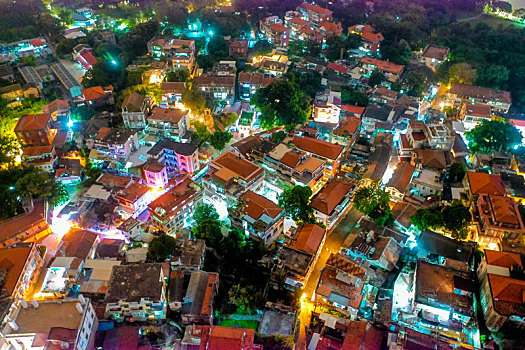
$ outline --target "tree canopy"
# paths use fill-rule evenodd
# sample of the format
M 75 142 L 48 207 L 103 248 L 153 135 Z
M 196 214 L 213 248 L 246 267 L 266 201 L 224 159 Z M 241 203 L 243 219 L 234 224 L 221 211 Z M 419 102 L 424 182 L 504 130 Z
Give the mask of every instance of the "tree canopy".
M 523 138 L 520 132 L 511 124 L 503 118 L 498 118 L 490 120 L 484 120 L 471 131 L 466 133 L 466 138 L 468 142 L 468 146 L 471 153 L 491 153 L 495 151 L 500 151 L 507 152 L 521 144 L 522 138 Z
M 312 195 L 312 190 L 307 186 L 294 186 L 293 188 L 285 189 L 278 198 L 279 206 L 283 208 L 286 216 L 291 218 L 295 221 L 301 223 L 316 223 L 316 221 L 313 210 L 310 205 L 310 198 Z
M 288 129 L 292 129 L 298 124 L 302 124 L 306 122 L 311 113 L 311 100 L 302 90 L 298 84 L 287 79 L 281 79 L 271 83 L 267 86 L 258 90 L 252 98 L 252 103 L 257 106 L 262 113 L 259 119 L 263 128 L 269 129 L 277 125 L 285 125 Z
M 185 89 L 182 94 L 182 102 L 185 107 L 189 109 L 194 113 L 199 115 L 203 113 L 206 106 L 206 101 L 203 95 L 198 90 L 194 89 Z
M 353 204 L 355 209 L 368 216 L 380 227 L 389 225 L 393 223 L 393 216 L 389 205 L 390 199 L 388 192 L 381 188 L 379 182 L 375 182 L 368 186 L 361 187 L 354 193 Z
M 255 311 L 257 307 L 261 305 L 263 298 L 262 292 L 253 286 L 250 285 L 246 286 L 242 286 L 239 284 L 232 286 L 228 293 L 230 303 L 238 307 L 238 312 L 242 314 L 249 314 Z
M 466 175 L 467 169 L 465 164 L 460 162 L 456 162 L 451 165 L 449 171 L 449 178 L 451 182 L 459 182 L 463 181 L 464 176 Z
M 468 233 L 467 229 L 472 219 L 472 217 L 468 207 L 464 206 L 462 202 L 458 200 L 454 200 L 451 205 L 442 207 L 435 207 L 418 209 L 414 215 L 410 219 L 413 224 L 420 230 L 428 229 L 435 230 L 442 230 L 451 234 L 453 238 L 459 239 L 463 239 L 467 237 Z
M 164 261 L 174 253 L 176 249 L 176 242 L 175 238 L 165 234 L 163 234 L 154 238 L 150 243 L 148 247 L 148 259 L 156 261 Z

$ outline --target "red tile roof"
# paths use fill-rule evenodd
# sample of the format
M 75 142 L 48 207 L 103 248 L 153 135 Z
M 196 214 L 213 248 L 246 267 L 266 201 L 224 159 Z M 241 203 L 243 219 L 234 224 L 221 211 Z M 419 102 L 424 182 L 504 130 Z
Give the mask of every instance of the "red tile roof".
M 418 131 L 413 131 L 412 133 L 412 137 L 414 141 L 422 141 L 426 140 L 426 136 L 424 132 Z
M 256 178 L 264 172 L 263 168 L 245 159 L 241 158 L 231 151 L 227 151 L 220 156 L 211 162 L 220 168 L 228 170 L 231 177 L 224 180 L 228 181 L 232 177 L 241 177 L 244 181 L 249 182 Z M 215 174 L 221 171 L 222 170 L 218 170 Z
M 316 154 L 329 159 L 336 160 L 341 154 L 344 148 L 343 146 L 338 145 L 322 140 L 309 137 L 300 137 L 294 136 L 292 143 L 298 148 L 308 152 Z
M 342 27 L 340 24 L 331 22 L 329 21 L 322 21 L 319 26 L 320 28 L 324 28 L 325 31 L 330 32 L 338 32 L 342 31 Z
M 132 183 L 131 185 L 124 189 L 119 191 L 116 196 L 116 197 L 130 202 L 134 202 L 136 201 L 145 195 L 149 192 L 149 187 L 143 184 L 139 183 Z
M 346 66 L 341 65 L 331 62 L 330 61 L 327 65 L 327 68 L 331 69 L 344 74 L 345 73 L 349 70 L 348 69 Z
M 300 17 L 295 17 L 289 22 L 299 25 L 305 25 L 309 24 L 309 22 L 305 20 Z
M 6 271 L 5 277 L 3 279 L 3 284 L 2 289 L 6 291 L 8 296 L 12 295 L 17 284 L 21 277 L 23 277 L 22 273 L 25 265 L 30 255 L 32 249 L 32 245 L 30 246 L 12 248 L 6 248 L 0 249 L 0 270 Z
M 328 183 L 315 195 L 311 201 L 310 206 L 314 209 L 324 214 L 329 216 L 333 211 L 343 200 L 352 189 L 355 186 L 351 184 L 339 179 L 333 179 Z
M 456 94 L 462 97 L 478 98 L 505 103 L 511 103 L 511 95 L 509 91 L 500 90 L 484 87 L 470 85 L 457 83 L 452 83 L 450 91 L 451 94 Z
M 378 43 L 383 41 L 384 40 L 384 36 L 380 33 L 365 32 L 361 34 L 361 37 L 367 41 L 369 41 L 374 43 Z
M 155 107 L 152 112 L 152 114 L 148 117 L 148 121 L 151 120 L 155 120 L 164 122 L 168 123 L 177 124 L 184 116 L 188 114 L 188 112 L 184 110 L 180 109 L 172 108 L 165 108 Z
M 22 214 L 6 221 L 0 222 L 0 242 L 5 242 L 19 235 L 26 234 L 24 233 L 31 231 L 34 235 L 42 232 L 48 228 L 46 218 L 46 206 L 44 202 L 40 200 L 35 200 L 33 203 L 33 210 L 26 214 Z
M 84 97 L 86 101 L 92 101 L 105 97 L 105 93 L 102 87 L 100 86 L 95 86 L 82 90 L 82 94 Z
M 467 174 L 471 192 L 473 194 L 489 194 L 500 195 L 505 196 L 506 192 L 501 180 L 500 176 L 483 173 L 469 171 Z
M 510 315 L 517 314 L 523 316 L 523 312 L 516 312 L 520 309 L 522 310 L 525 303 L 525 281 L 520 280 L 509 277 L 489 273 L 488 276 L 494 302 L 494 306 L 497 312 L 503 315 Z
M 131 184 L 132 183 L 132 179 L 128 177 L 115 175 L 107 173 L 104 173 L 98 177 L 96 181 L 96 182 L 101 184 L 107 187 L 112 188 L 116 187 L 119 188 L 125 188 Z
M 433 58 L 439 60 L 437 61 L 442 61 L 446 59 L 450 50 L 450 48 L 433 45 L 428 45 L 425 49 L 422 55 L 422 57 L 429 58 Z
M 86 230 L 75 229 L 71 229 L 63 238 L 60 249 L 62 253 L 62 256 L 71 257 L 76 257 L 83 260 L 87 258 L 93 246 L 98 238 L 97 234 Z
M 364 112 L 365 111 L 365 107 L 361 107 L 347 104 L 343 104 L 340 109 L 346 112 L 352 113 L 355 115 L 360 117 Z
M 270 29 L 275 32 L 282 33 L 282 32 L 286 32 L 288 30 L 283 24 L 279 23 L 275 23 L 268 27 Z
M 274 219 L 284 210 L 278 206 L 268 199 L 251 191 L 248 191 L 240 197 L 247 202 L 243 207 L 242 210 L 248 215 L 252 218 L 257 220 L 264 214 Z
M 397 165 L 396 169 L 393 175 L 386 186 L 388 187 L 392 187 L 398 190 L 404 194 L 407 190 L 412 178 L 412 176 L 415 170 L 415 166 L 408 162 L 402 162 Z
M 242 83 L 257 84 L 262 86 L 260 87 L 264 87 L 270 84 L 276 80 L 276 78 L 271 76 L 258 74 L 256 73 L 241 72 L 238 77 L 238 81 L 241 85 Z
M 404 67 L 403 65 L 399 65 L 386 61 L 384 61 L 367 57 L 363 57 L 362 59 L 361 57 L 361 63 L 372 65 L 381 70 L 392 73 L 399 74 L 403 71 Z
M 303 251 L 315 256 L 325 236 L 326 230 L 315 224 L 307 224 L 300 227 L 295 234 L 293 243 L 289 247 L 296 250 Z
M 45 40 L 41 39 L 33 39 L 30 41 L 31 45 L 39 47 L 38 46 L 46 45 L 45 44 Z
M 254 337 L 255 331 L 251 329 L 235 328 L 217 326 L 213 326 L 209 335 L 209 341 L 205 342 L 201 342 L 200 350 L 241 350 L 251 350 L 253 347 Z M 203 327 L 201 326 L 193 326 L 196 327 Z
M 51 114 L 55 112 L 69 111 L 70 107 L 68 102 L 69 101 L 56 99 L 47 105 L 46 105 L 42 107 L 42 111 L 45 113 L 49 113 Z
M 323 15 L 330 15 L 333 13 L 332 11 L 310 3 L 304 3 L 298 6 L 306 10 L 307 10 Z
M 150 203 L 148 207 L 151 212 L 155 212 L 156 209 L 159 208 L 163 209 L 167 214 L 167 215 L 171 215 L 172 212 L 177 210 L 181 204 L 185 203 L 192 195 L 196 193 L 196 190 L 190 187 L 190 180 L 186 179 L 186 180 L 177 185 L 167 192 L 159 197 L 154 201 Z
M 296 152 L 290 151 L 286 153 L 285 154 L 279 162 L 291 168 L 294 168 L 299 164 L 300 158 L 299 154 Z
M 334 130 L 334 134 L 339 135 L 343 135 L 346 130 L 350 136 L 354 135 L 359 128 L 361 124 L 361 120 L 358 118 L 354 116 L 349 116 L 351 117 L 343 117 L 340 119 L 339 126 Z
M 474 104 L 465 104 L 465 114 L 469 116 L 473 116 L 485 118 L 490 119 L 491 117 L 491 108 L 490 106 Z
M 513 265 L 523 266 L 520 255 L 515 253 L 503 252 L 491 250 L 484 250 L 486 260 L 488 265 L 493 265 L 502 267 L 509 268 Z
M 48 126 L 51 116 L 47 112 L 42 114 L 30 114 L 21 116 L 15 128 L 15 131 L 25 131 L 40 130 L 45 128 Z

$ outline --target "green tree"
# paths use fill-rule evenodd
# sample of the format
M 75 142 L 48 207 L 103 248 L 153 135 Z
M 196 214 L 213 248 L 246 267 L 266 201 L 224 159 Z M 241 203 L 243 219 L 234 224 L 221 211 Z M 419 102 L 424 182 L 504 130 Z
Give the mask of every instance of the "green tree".
M 306 122 L 311 113 L 311 105 L 310 100 L 296 83 L 285 79 L 280 79 L 257 91 L 252 99 L 252 103 L 257 106 L 262 113 L 260 119 L 262 127 L 268 129 L 278 125 L 285 125 L 288 129 L 292 129 L 298 124 L 302 124 Z
M 175 252 L 177 247 L 175 238 L 165 234 L 163 234 L 154 238 L 150 243 L 148 247 L 148 259 L 155 261 L 165 261 L 169 257 Z
M 21 150 L 20 145 L 17 139 L 11 135 L 7 134 L 5 135 L 0 135 L 0 169 L 6 168 L 8 169 L 14 166 L 17 162 L 17 158 L 21 156 Z
M 437 230 L 443 227 L 443 215 L 440 207 L 433 207 L 427 208 L 418 209 L 414 215 L 410 219 L 413 224 L 419 229 L 422 230 L 429 229 L 433 230 Z
M 368 105 L 369 101 L 368 97 L 365 93 L 358 90 L 352 87 L 348 86 L 344 86 L 341 92 L 341 99 L 343 103 L 348 104 L 356 105 L 358 106 L 365 107 Z
M 262 301 L 262 292 L 253 286 L 250 285 L 246 286 L 242 286 L 239 284 L 232 286 L 228 293 L 230 303 L 238 307 L 238 312 L 242 314 L 249 314 L 255 311 Z
M 389 206 L 390 198 L 388 192 L 381 188 L 379 182 L 375 182 L 368 186 L 361 187 L 354 193 L 353 204 L 356 210 L 368 216 L 380 227 L 386 226 L 392 224 L 394 220 Z
M 502 89 L 506 84 L 508 82 L 510 71 L 508 68 L 502 65 L 493 65 L 486 65 L 477 70 L 477 77 L 476 84 L 478 85 L 485 86 L 497 89 Z
M 452 204 L 444 208 L 442 212 L 443 213 L 444 229 L 450 232 L 453 238 L 459 239 L 463 239 L 467 238 L 468 234 L 468 230 L 467 229 L 472 219 L 472 216 L 470 212 L 468 207 L 464 206 L 462 202 L 458 200 L 454 200 Z
M 182 94 L 182 102 L 185 107 L 190 110 L 195 114 L 200 115 L 203 113 L 206 106 L 206 101 L 203 95 L 196 89 L 185 89 Z
M 256 333 L 255 338 L 255 344 L 261 344 L 265 350 L 292 350 L 295 345 L 293 336 L 274 335 L 266 336 Z
M 462 182 L 465 175 L 466 175 L 467 169 L 465 164 L 460 162 L 456 162 L 451 165 L 449 171 L 449 177 L 451 182 Z
M 203 204 L 196 207 L 193 214 L 193 218 L 197 224 L 198 225 L 206 220 L 210 220 L 217 221 L 219 220 L 219 216 L 212 204 Z
M 291 56 L 297 56 L 302 57 L 306 51 L 306 46 L 303 40 L 293 40 L 289 42 L 288 49 L 288 55 Z
M 279 206 L 283 208 L 286 216 L 291 218 L 295 221 L 301 223 L 316 223 L 313 209 L 310 205 L 310 198 L 312 195 L 312 190 L 307 186 L 294 186 L 293 188 L 285 189 L 278 198 Z
M 270 140 L 275 143 L 280 143 L 285 139 L 287 135 L 286 132 L 280 130 L 275 132 L 270 136 Z
M 63 57 L 64 56 L 71 54 L 76 44 L 74 40 L 70 39 L 64 38 L 59 43 L 56 48 L 56 51 L 58 55 Z
M 211 136 L 209 141 L 212 147 L 214 147 L 216 150 L 221 151 L 225 148 L 226 144 L 231 140 L 232 136 L 232 134 L 226 131 L 216 130 Z
M 147 53 L 147 45 L 148 41 L 160 31 L 160 25 L 158 21 L 149 21 L 147 22 L 138 24 L 130 31 L 123 36 L 120 40 L 120 44 L 122 48 L 124 56 L 126 57 L 126 63 L 133 61 L 136 57 L 144 55 Z
M 186 69 L 178 69 L 171 72 L 169 72 L 166 78 L 166 81 L 171 82 L 186 82 L 189 76 L 189 71 Z
M 471 153 L 491 153 L 495 151 L 500 151 L 507 152 L 521 144 L 522 136 L 520 132 L 511 124 L 503 118 L 498 118 L 491 120 L 485 120 L 469 132 L 465 133 L 469 144 L 469 149 Z
M 408 74 L 406 82 L 408 86 L 408 95 L 413 96 L 421 96 L 425 88 L 426 81 L 426 77 L 422 73 L 413 72 L 413 71 Z
M 273 48 L 271 44 L 266 40 L 260 40 L 256 42 L 251 50 L 251 53 L 255 56 L 261 55 L 265 55 L 269 54 L 272 50 Z
M 475 83 L 477 76 L 476 70 L 470 64 L 466 63 L 457 63 L 450 66 L 448 72 L 450 82 L 454 83 L 473 84 Z
M 369 86 L 374 87 L 378 85 L 383 81 L 386 79 L 383 73 L 382 73 L 377 69 L 373 71 L 369 78 L 368 83 Z

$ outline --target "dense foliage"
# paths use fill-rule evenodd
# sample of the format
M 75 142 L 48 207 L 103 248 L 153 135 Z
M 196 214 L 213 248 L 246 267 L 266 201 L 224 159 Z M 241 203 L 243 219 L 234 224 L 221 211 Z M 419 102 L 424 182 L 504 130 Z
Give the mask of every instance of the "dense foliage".
M 176 242 L 175 238 L 165 234 L 163 234 L 154 238 L 150 243 L 148 247 L 148 259 L 155 261 L 164 261 L 174 253 L 176 249 Z
M 435 230 L 441 230 L 450 233 L 454 239 L 463 239 L 467 238 L 468 234 L 467 228 L 471 221 L 472 217 L 468 207 L 464 206 L 461 201 L 455 200 L 451 205 L 442 207 L 435 207 L 418 209 L 416 213 L 410 218 L 413 224 L 420 230 L 428 229 Z
M 361 187 L 354 193 L 353 204 L 355 209 L 368 216 L 380 227 L 389 225 L 393 223 L 393 216 L 389 205 L 390 199 L 388 192 L 381 188 L 379 182 L 375 182 L 370 185 Z
M 293 188 L 285 189 L 278 198 L 279 206 L 283 208 L 286 216 L 291 218 L 298 223 L 315 223 L 316 221 L 314 214 L 313 209 L 310 205 L 310 198 L 312 195 L 312 190 L 307 186 L 294 186 Z
M 503 118 L 499 118 L 491 120 L 484 120 L 472 130 L 466 133 L 466 137 L 469 144 L 469 150 L 473 153 L 491 153 L 495 151 L 506 152 L 520 145 L 523 137 L 519 131 L 511 124 Z

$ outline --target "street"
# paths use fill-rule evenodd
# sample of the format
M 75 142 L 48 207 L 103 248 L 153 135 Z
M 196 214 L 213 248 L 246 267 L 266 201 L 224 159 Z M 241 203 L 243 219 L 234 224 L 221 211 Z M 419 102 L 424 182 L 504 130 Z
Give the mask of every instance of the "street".
M 331 253 L 336 253 L 340 250 L 342 245 L 358 221 L 363 215 L 351 207 L 347 213 L 341 217 L 340 221 L 327 233 L 327 238 L 317 261 L 313 268 L 309 278 L 306 282 L 303 288 L 303 297 L 301 304 L 301 308 L 299 316 L 300 326 L 299 335 L 295 349 L 303 350 L 307 348 L 306 339 L 306 332 L 305 325 L 309 323 L 311 313 L 314 309 L 314 305 L 310 301 L 315 291 L 320 277 L 321 271 L 324 267 Z

